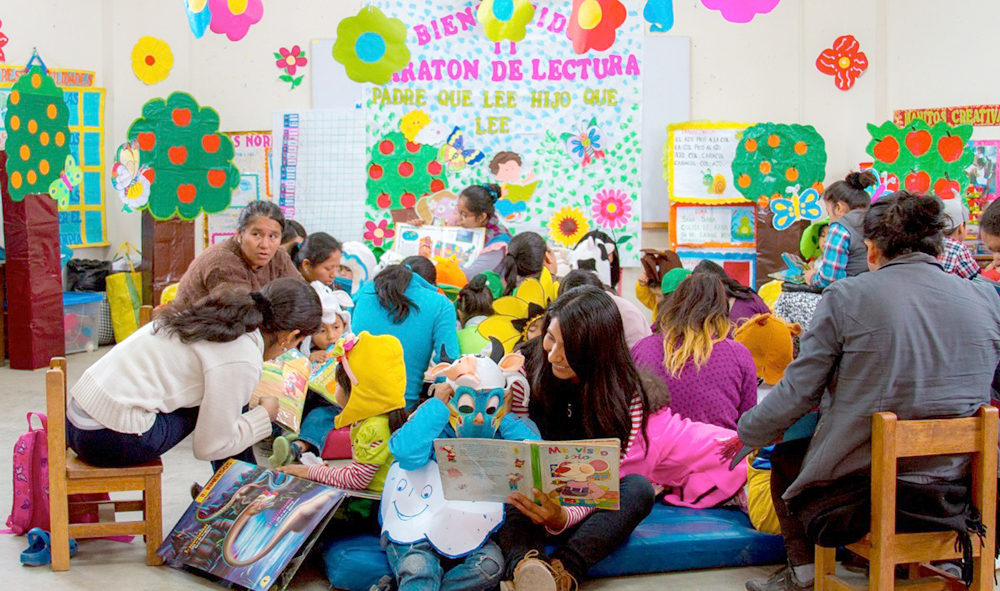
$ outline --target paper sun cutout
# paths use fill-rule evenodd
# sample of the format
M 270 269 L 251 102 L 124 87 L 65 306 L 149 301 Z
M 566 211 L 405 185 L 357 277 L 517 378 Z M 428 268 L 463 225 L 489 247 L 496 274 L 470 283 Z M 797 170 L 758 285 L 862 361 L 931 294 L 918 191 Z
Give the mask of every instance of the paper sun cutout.
M 631 197 L 623 191 L 616 189 L 605 189 L 598 192 L 593 200 L 592 211 L 596 224 L 604 228 L 613 229 L 626 226 L 631 217 L 632 203 Z
M 643 15 L 644 19 L 650 23 L 650 32 L 666 32 L 670 30 L 674 23 L 673 0 L 647 0 L 644 8 Z
M 238 41 L 244 38 L 248 32 L 250 27 L 260 21 L 263 15 L 263 5 L 262 0 L 208 0 L 208 8 L 211 13 L 210 29 L 215 33 L 226 35 L 230 41 Z
M 618 0 L 574 0 L 573 7 L 567 30 L 567 35 L 572 41 L 574 52 L 578 54 L 583 54 L 590 50 L 603 51 L 609 49 L 615 41 L 617 28 L 625 22 L 627 15 L 627 8 Z
M 285 72 L 279 79 L 290 84 L 291 86 L 290 90 L 296 88 L 302 81 L 305 75 L 295 76 L 298 68 L 307 65 L 308 61 L 303 50 L 297 44 L 290 49 L 280 47 L 279 51 L 274 53 L 276 60 L 276 66 Z
M 169 45 L 162 40 L 148 36 L 139 38 L 131 53 L 133 71 L 138 79 L 148 85 L 154 85 L 166 79 L 169 74 L 173 64 L 173 56 Z
M 530 0 L 484 0 L 478 9 L 477 18 L 482 24 L 487 37 L 494 42 L 505 40 L 517 42 L 523 40 L 526 34 L 527 26 L 534 17 L 535 9 Z
M 868 68 L 868 61 L 866 55 L 860 51 L 860 44 L 852 35 L 846 35 L 838 38 L 834 43 L 832 48 L 824 50 L 818 57 L 816 61 L 817 69 L 821 72 L 835 77 L 836 86 L 842 90 L 849 90 L 855 82 Z
M 730 22 L 737 23 L 748 23 L 758 14 L 765 14 L 771 12 L 778 4 L 780 0 L 702 0 L 702 4 L 707 8 L 720 11 L 724 19 Z
M 208 28 L 211 20 L 212 14 L 208 6 L 208 0 L 184 0 L 185 8 L 190 28 L 195 38 L 200 39 Z
M 394 230 L 388 227 L 388 219 L 382 219 L 377 223 L 370 221 L 365 221 L 365 231 L 363 237 L 366 240 L 371 241 L 375 247 L 380 247 L 388 240 L 393 238 L 395 234 Z
M 565 206 L 554 213 L 548 223 L 551 239 L 569 248 L 574 247 L 589 230 L 588 221 L 582 211 L 578 208 Z
M 337 38 L 332 51 L 334 59 L 344 65 L 349 79 L 360 83 L 369 82 L 382 85 L 390 81 L 393 74 L 401 70 L 410 60 L 410 51 L 406 44 L 407 28 L 401 20 L 387 17 L 382 11 L 372 5 L 364 8 L 355 16 L 342 20 L 337 29 Z
M 8 37 L 4 33 L 0 32 L 0 62 L 5 62 L 5 55 L 3 49 L 8 42 Z M 2 21 L 0 21 L 0 26 L 2 26 Z
M 64 163 L 69 152 L 68 108 L 63 98 L 63 92 L 40 66 L 32 66 L 28 73 L 21 76 L 11 89 L 4 118 L 5 128 L 8 132 L 7 147 L 8 153 L 7 164 L 10 198 L 14 201 L 22 201 L 26 195 L 48 193 L 51 183 L 60 178 L 63 167 L 58 166 Z

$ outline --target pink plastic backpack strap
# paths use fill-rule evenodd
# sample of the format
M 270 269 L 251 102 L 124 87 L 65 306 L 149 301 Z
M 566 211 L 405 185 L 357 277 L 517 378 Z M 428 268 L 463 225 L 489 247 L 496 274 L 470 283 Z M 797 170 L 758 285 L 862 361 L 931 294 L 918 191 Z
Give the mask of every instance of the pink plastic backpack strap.
M 27 412 L 27 419 L 29 430 L 29 432 L 38 430 L 47 431 L 47 418 L 44 414 L 36 412 Z M 41 429 L 36 429 L 32 427 L 31 422 L 32 415 L 37 416 L 42 426 Z

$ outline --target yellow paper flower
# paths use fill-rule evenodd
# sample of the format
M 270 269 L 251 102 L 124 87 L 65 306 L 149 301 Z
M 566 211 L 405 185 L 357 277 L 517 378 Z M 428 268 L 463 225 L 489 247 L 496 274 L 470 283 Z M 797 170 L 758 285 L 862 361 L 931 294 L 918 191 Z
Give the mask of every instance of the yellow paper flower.
M 166 79 L 173 65 L 173 56 L 169 45 L 163 40 L 148 36 L 144 36 L 139 39 L 132 51 L 132 64 L 135 75 L 143 82 L 148 85 L 154 85 Z
M 545 311 L 558 292 L 559 284 L 553 280 L 548 270 L 544 268 L 539 278 L 528 278 L 517 287 L 512 295 L 499 298 L 493 302 L 493 308 L 496 314 L 484 320 L 478 327 L 478 333 L 486 339 L 495 338 L 503 344 L 506 353 L 510 353 L 520 340 L 526 340 L 527 332 L 534 324 L 542 319 Z
M 557 242 L 569 248 L 575 247 L 588 231 L 588 221 L 581 210 L 575 207 L 564 207 L 553 214 L 549 221 L 550 237 Z
M 483 25 L 484 31 L 489 39 L 495 42 L 506 40 L 517 42 L 523 40 L 526 34 L 527 26 L 534 17 L 535 9 L 532 3 L 528 0 L 484 0 L 480 6 L 477 15 L 479 20 Z

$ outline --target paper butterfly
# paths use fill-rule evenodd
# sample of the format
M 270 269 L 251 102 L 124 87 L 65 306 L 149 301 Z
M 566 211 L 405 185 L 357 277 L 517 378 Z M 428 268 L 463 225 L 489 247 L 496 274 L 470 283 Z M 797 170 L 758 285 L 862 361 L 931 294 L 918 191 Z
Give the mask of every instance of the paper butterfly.
M 116 157 L 116 161 L 112 167 L 113 185 L 125 205 L 123 210 L 128 212 L 145 206 L 149 199 L 152 173 L 151 168 L 144 166 L 140 166 L 140 154 L 138 145 L 136 141 L 124 143 L 119 147 Z
M 802 284 L 805 280 L 804 273 L 809 267 L 801 258 L 796 255 L 787 253 L 782 253 L 782 259 L 786 266 L 784 270 L 769 274 L 771 278 L 790 283 Z
M 565 143 L 566 150 L 571 160 L 582 167 L 586 166 L 596 160 L 605 158 L 605 150 L 606 138 L 602 130 L 598 127 L 596 117 L 593 117 L 588 123 L 580 125 L 575 133 L 563 133 L 560 137 Z
M 875 185 L 866 187 L 865 190 L 870 196 L 873 203 L 882 197 L 882 196 L 891 191 L 889 177 L 888 173 L 880 173 L 876 168 L 866 168 L 860 172 L 870 172 L 880 181 Z M 896 184 L 898 189 L 898 181 L 897 179 Z
M 440 150 L 439 160 L 447 164 L 448 168 L 453 171 L 463 170 L 467 166 L 474 165 L 482 161 L 485 157 L 484 153 L 467 145 L 465 136 L 461 128 L 456 126 L 452 131 L 447 140 Z
M 63 210 L 68 208 L 70 195 L 73 189 L 81 184 L 83 177 L 82 169 L 78 166 L 72 155 L 67 155 L 64 169 L 59 178 L 55 179 L 49 186 L 49 195 L 58 202 L 58 209 Z
M 773 220 L 773 227 L 780 231 L 789 228 L 797 219 L 811 220 L 819 220 L 823 214 L 823 210 L 820 204 L 820 195 L 815 189 L 809 188 L 800 195 L 793 194 L 796 188 L 789 188 L 790 196 L 771 199 L 770 207 L 774 215 Z

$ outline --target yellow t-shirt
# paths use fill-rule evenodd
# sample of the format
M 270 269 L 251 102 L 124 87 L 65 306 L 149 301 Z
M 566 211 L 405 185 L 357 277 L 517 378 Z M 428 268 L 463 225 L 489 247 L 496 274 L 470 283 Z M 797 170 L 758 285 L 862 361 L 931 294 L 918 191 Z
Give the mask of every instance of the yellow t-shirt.
M 380 466 L 366 489 L 377 494 L 382 492 L 388 471 L 393 459 L 389 449 L 389 441 L 391 433 L 387 414 L 382 414 L 354 423 L 351 428 L 350 435 L 352 447 L 352 457 L 355 462 Z

